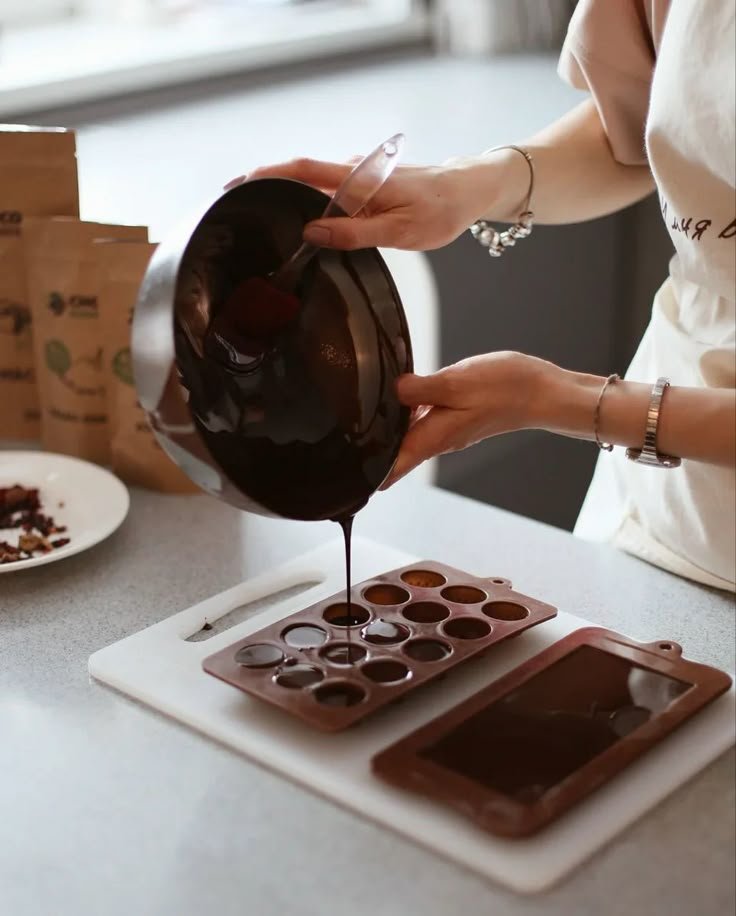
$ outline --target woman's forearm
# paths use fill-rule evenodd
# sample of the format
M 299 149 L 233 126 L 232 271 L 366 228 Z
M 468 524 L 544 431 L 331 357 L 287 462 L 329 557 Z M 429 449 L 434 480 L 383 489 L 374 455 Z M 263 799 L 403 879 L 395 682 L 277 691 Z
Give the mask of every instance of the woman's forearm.
M 736 462 L 736 393 L 733 389 L 693 388 L 672 386 L 667 389 L 662 401 L 658 426 L 657 449 L 663 454 L 730 467 Z M 546 429 L 579 438 L 593 440 L 595 408 L 604 382 L 604 378 L 561 370 L 539 389 L 539 425 Z M 601 403 L 599 422 L 599 439 L 619 446 L 639 448 L 643 445 L 647 413 L 652 393 L 652 384 L 627 381 L 619 381 L 607 388 Z
M 641 199 L 653 190 L 654 182 L 649 167 L 622 165 L 615 160 L 593 100 L 587 100 L 521 145 L 530 152 L 534 160 L 535 182 L 531 206 L 537 223 L 558 224 L 585 221 L 619 210 Z M 529 182 L 529 168 L 523 157 L 515 150 L 504 150 L 482 156 L 456 160 L 449 166 L 456 193 L 465 199 L 464 210 L 479 210 L 474 217 L 511 222 L 516 219 L 524 202 Z

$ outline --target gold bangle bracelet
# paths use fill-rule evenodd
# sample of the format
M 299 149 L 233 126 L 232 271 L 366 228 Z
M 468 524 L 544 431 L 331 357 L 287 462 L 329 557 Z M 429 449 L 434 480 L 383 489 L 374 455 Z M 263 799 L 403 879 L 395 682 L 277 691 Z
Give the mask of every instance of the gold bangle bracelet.
M 597 400 L 594 415 L 593 427 L 595 442 L 600 450 L 609 452 L 613 450 L 613 444 L 602 442 L 599 435 L 601 407 L 604 395 L 610 385 L 614 384 L 620 380 L 620 376 L 614 373 L 608 376 L 602 387 Z

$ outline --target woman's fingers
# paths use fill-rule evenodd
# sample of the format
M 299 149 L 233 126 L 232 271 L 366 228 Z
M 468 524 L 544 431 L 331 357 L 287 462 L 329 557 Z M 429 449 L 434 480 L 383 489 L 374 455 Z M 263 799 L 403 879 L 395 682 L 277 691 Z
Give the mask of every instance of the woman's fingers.
M 388 214 L 368 217 L 351 218 L 345 217 L 336 217 L 307 224 L 304 231 L 304 239 L 313 244 L 343 250 L 354 250 L 375 247 L 390 247 L 397 241 L 394 223 Z
M 462 407 L 458 397 L 459 393 L 452 372 L 444 369 L 436 373 L 426 376 L 407 374 L 400 377 L 397 382 L 397 395 L 402 404 L 414 408 L 426 405 L 444 407 Z
M 229 190 L 233 188 L 238 186 L 243 183 L 247 180 L 248 176 L 247 174 L 244 174 L 230 180 L 223 186 L 223 190 Z
M 296 180 L 328 190 L 335 190 L 352 170 L 353 165 L 328 162 L 306 158 L 298 158 L 287 162 L 260 167 L 238 179 L 234 179 L 224 187 L 229 188 L 246 181 L 267 178 L 284 178 Z
M 428 459 L 455 449 L 459 420 L 457 412 L 449 409 L 434 407 L 415 422 L 406 435 L 396 462 L 389 476 L 380 489 L 386 489 Z

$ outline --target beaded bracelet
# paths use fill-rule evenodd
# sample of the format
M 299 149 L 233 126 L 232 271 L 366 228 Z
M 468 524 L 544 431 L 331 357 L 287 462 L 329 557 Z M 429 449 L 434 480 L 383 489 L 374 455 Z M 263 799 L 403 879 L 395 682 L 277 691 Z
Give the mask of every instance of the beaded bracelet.
M 505 145 L 488 150 L 486 154 L 492 153 L 505 149 L 512 149 L 524 156 L 530 171 L 530 179 L 528 191 L 522 211 L 517 219 L 516 223 L 507 230 L 499 232 L 486 221 L 482 219 L 477 220 L 470 228 L 470 232 L 477 241 L 488 250 L 488 254 L 492 257 L 499 257 L 506 249 L 514 246 L 517 239 L 523 239 L 530 235 L 533 227 L 534 213 L 529 209 L 534 185 L 534 170 L 532 157 L 530 153 L 522 148 L 514 145 Z

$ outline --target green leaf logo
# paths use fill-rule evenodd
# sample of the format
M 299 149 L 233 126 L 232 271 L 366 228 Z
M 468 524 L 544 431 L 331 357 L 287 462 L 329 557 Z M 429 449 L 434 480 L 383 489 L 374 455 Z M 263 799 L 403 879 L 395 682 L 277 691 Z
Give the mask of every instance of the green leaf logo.
M 124 383 L 132 386 L 134 382 L 131 355 L 129 347 L 127 347 L 118 351 L 114 356 L 112 360 L 112 368 L 115 375 Z
M 45 350 L 45 356 L 46 364 L 50 371 L 62 377 L 67 373 L 71 366 L 71 359 L 69 351 L 63 342 L 56 340 L 51 340 L 46 343 Z

